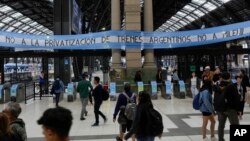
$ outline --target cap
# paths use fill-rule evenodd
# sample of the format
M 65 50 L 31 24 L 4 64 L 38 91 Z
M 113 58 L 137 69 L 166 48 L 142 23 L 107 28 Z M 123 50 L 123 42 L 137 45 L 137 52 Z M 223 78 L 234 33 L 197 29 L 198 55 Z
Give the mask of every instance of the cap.
M 205 69 L 206 70 L 210 70 L 210 66 L 206 66 Z

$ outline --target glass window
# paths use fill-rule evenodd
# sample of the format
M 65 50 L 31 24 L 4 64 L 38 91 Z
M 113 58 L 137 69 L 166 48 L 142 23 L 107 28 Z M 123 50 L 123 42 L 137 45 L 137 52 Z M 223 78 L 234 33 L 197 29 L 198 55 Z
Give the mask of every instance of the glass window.
M 2 22 L 7 23 L 8 23 L 13 20 L 13 18 L 7 17 L 3 19 Z
M 178 15 L 181 17 L 185 17 L 187 14 L 181 11 L 177 12 L 177 16 Z
M 209 11 L 211 11 L 217 8 L 217 6 L 216 6 L 210 2 L 208 2 L 202 6 L 207 9 Z
M 197 10 L 194 11 L 194 15 L 195 14 L 199 17 L 201 17 L 205 15 L 206 14 L 201 11 L 197 9 Z
M 194 3 L 198 5 L 201 5 L 205 3 L 207 1 L 205 0 L 192 0 L 192 3 Z
M 10 27 L 5 31 L 10 32 L 15 29 L 14 27 Z
M 23 30 L 19 30 L 18 33 L 23 33 Z
M 22 15 L 22 14 L 18 12 L 19 13 L 15 13 L 11 15 L 13 18 L 18 18 L 24 15 Z
M 17 23 L 13 24 L 14 27 L 18 27 L 23 23 L 19 22 L 15 22 Z
M 6 25 L 4 23 L 0 23 L 0 28 L 4 26 Z
M 21 29 L 25 31 L 30 28 L 30 26 L 24 26 L 26 27 L 23 28 Z
M 221 2 L 226 3 L 232 0 L 220 0 Z
M 27 18 L 22 19 L 21 21 L 25 23 L 31 20 L 32 19 L 25 17 Z
M 196 9 L 194 7 L 190 5 L 186 5 L 186 7 L 185 5 L 183 9 L 190 12 Z
M 6 13 L 12 10 L 13 9 L 8 6 L 3 6 L 5 7 L 1 7 L 0 10 L 2 12 Z
M 38 24 L 37 22 L 33 22 L 29 25 L 32 26 L 34 26 Z
M 197 20 L 195 18 L 189 15 L 185 17 L 191 22 Z

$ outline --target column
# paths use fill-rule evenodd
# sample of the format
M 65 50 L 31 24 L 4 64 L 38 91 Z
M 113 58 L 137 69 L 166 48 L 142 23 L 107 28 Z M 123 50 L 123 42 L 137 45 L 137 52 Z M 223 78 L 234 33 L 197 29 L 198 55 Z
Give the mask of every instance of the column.
M 153 32 L 153 7 L 152 0 L 144 0 L 144 31 L 147 32 Z M 146 49 L 145 51 L 144 60 L 145 58 L 144 64 L 144 68 L 156 68 L 156 64 L 154 60 L 154 50 L 152 49 Z
M 121 20 L 120 13 L 121 15 L 120 10 L 120 0 L 111 0 L 111 29 L 114 30 L 120 30 L 121 28 Z M 112 49 L 112 68 L 116 69 L 117 68 L 121 68 L 121 49 Z
M 127 30 L 131 30 L 140 31 L 141 29 L 141 13 L 140 0 L 125 0 L 125 21 L 125 29 Z M 130 69 L 136 70 L 141 69 L 142 64 L 141 63 L 141 50 L 140 48 L 136 48 L 130 49 L 131 48 L 126 48 L 126 61 L 127 67 L 127 73 L 130 73 L 130 71 L 128 71 Z
M 70 0 L 54 0 L 54 35 L 70 35 L 71 33 L 71 13 L 72 1 Z M 54 65 L 54 75 L 55 77 L 60 76 L 64 83 L 65 84 L 69 83 L 71 80 L 71 59 L 68 57 L 64 57 L 60 58 L 55 58 Z M 59 53 L 58 49 L 54 51 L 58 51 Z M 60 51 L 61 52 L 63 53 L 63 51 Z

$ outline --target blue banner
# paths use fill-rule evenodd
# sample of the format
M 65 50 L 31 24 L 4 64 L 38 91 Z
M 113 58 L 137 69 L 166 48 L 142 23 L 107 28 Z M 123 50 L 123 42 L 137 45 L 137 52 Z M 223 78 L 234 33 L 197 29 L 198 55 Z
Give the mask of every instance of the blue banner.
M 111 82 L 110 85 L 110 95 L 112 96 L 116 96 L 116 83 L 115 82 Z
M 43 49 L 82 50 L 96 49 L 129 48 L 137 48 L 144 49 L 142 48 L 156 49 L 163 48 L 161 49 L 174 48 L 197 46 L 211 44 L 233 40 L 242 38 L 250 36 L 250 21 L 244 22 L 228 25 L 210 28 L 196 30 L 173 32 L 152 32 L 130 31 L 109 31 L 96 33 L 92 33 L 79 35 L 64 35 L 44 36 L 21 34 L 17 33 L 5 32 L 0 32 L 0 46 L 5 47 L 17 48 L 28 49 Z

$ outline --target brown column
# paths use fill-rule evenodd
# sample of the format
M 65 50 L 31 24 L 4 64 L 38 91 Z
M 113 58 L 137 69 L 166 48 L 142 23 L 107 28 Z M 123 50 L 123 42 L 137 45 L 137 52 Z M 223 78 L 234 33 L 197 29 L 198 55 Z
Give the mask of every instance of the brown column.
M 120 0 L 111 0 L 111 29 L 114 30 L 120 30 L 121 28 L 120 8 Z M 121 68 L 121 49 L 112 49 L 112 68 Z
M 125 0 L 125 20 L 125 29 L 127 30 L 131 30 L 140 31 L 141 29 L 141 13 L 140 0 Z M 127 70 L 130 69 L 137 69 L 141 68 L 141 49 L 139 48 L 134 49 L 126 48 L 126 58 Z

